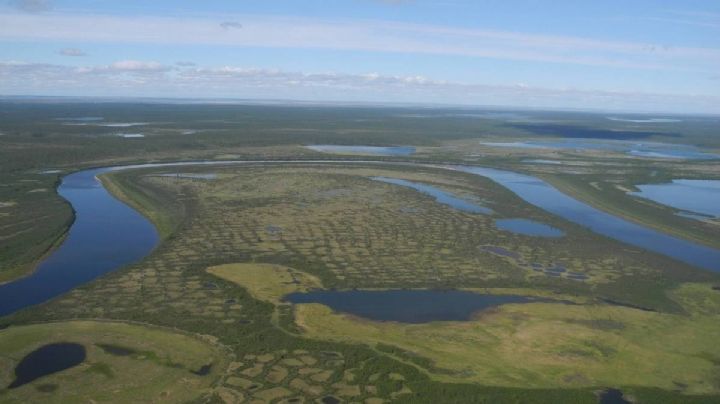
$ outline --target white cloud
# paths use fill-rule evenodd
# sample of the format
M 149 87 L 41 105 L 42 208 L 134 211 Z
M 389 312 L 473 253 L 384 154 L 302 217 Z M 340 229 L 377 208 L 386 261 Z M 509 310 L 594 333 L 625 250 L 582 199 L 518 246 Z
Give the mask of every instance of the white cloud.
M 87 56 L 85 52 L 80 49 L 76 48 L 62 48 L 58 53 L 64 56 L 76 57 Z
M 513 32 L 456 28 L 382 21 L 320 21 L 304 18 L 265 16 L 241 16 L 227 21 L 243 20 L 242 29 L 227 29 L 212 18 L 151 17 L 133 17 L 81 14 L 29 14 L 8 13 L 0 15 L 0 40 L 15 41 L 19 40 L 76 41 L 103 43 L 140 43 L 190 45 L 227 45 L 251 47 L 325 49 L 464 56 L 500 59 L 639 69 L 655 69 L 705 73 L 720 70 L 720 49 L 712 48 L 669 46 L 661 44 L 598 40 L 580 37 L 541 35 Z
M 150 62 L 131 60 L 121 60 L 108 65 L 86 66 L 73 68 L 72 73 L 79 75 L 120 75 L 124 74 L 137 75 L 158 75 L 172 70 L 172 67 L 161 64 L 157 62 Z
M 227 30 L 232 29 L 239 29 L 243 27 L 240 23 L 232 21 L 225 21 L 221 23 L 220 22 L 220 27 Z
M 49 64 L 26 63 L 15 61 L 0 62 L 0 93 L 8 95 L 75 95 L 184 97 L 195 98 L 209 97 L 213 98 L 300 99 L 320 101 L 339 101 L 415 102 L 481 105 L 505 105 L 550 108 L 600 108 L 608 110 L 630 110 L 720 113 L 720 97 L 630 92 L 595 91 L 588 89 L 551 89 L 534 87 L 523 84 L 504 86 L 460 83 L 435 80 L 422 76 L 393 76 L 374 73 L 360 74 L 291 72 L 275 69 L 250 68 L 237 66 L 203 67 L 188 67 L 168 66 L 156 62 L 125 60 L 108 65 L 79 67 Z
M 147 62 L 132 60 L 124 60 L 116 62 L 109 66 L 110 70 L 120 71 L 143 72 L 151 72 L 166 71 L 170 69 L 170 68 L 161 64 L 157 62 Z

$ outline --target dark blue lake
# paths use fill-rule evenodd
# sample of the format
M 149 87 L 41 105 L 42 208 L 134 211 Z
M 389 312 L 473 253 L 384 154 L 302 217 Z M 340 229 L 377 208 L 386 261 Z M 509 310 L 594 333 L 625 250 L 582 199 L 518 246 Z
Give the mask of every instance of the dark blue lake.
M 25 356 L 18 364 L 15 369 L 15 380 L 7 387 L 11 389 L 16 388 L 45 376 L 71 368 L 80 364 L 86 359 L 86 350 L 84 346 L 76 343 L 53 343 L 41 347 Z
M 379 321 L 391 321 L 407 323 L 425 323 L 435 321 L 467 321 L 472 319 L 475 312 L 505 304 L 518 303 L 546 302 L 552 300 L 525 296 L 480 294 L 466 291 L 410 290 L 395 290 L 367 291 L 359 290 L 337 291 L 322 290 L 303 293 L 294 293 L 286 296 L 284 300 L 293 303 L 319 303 L 330 307 L 336 311 L 351 314 L 368 319 Z

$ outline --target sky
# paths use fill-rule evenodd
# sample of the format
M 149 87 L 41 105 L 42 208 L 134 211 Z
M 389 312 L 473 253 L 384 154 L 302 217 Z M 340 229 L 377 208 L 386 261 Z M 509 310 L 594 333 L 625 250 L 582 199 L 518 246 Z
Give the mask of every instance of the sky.
M 166 0 L 0 0 L 0 95 L 209 98 L 478 105 L 558 109 L 595 109 L 616 111 L 720 114 L 720 2 L 711 0 L 256 0 L 170 1 Z

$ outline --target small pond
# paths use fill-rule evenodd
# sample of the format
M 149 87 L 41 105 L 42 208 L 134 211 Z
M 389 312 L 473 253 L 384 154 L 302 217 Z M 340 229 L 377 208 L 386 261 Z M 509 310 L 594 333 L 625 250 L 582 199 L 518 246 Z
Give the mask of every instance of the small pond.
M 451 207 L 458 210 L 470 213 L 489 214 L 494 212 L 490 209 L 482 206 L 478 204 L 458 197 L 451 193 L 443 191 L 435 187 L 428 185 L 416 182 L 400 179 L 384 177 L 372 177 L 373 180 L 387 183 L 411 188 L 435 198 L 437 202 Z
M 621 390 L 612 388 L 610 388 L 603 391 L 599 394 L 599 404 L 630 404 L 630 402 L 625 399 L 623 394 Z
M 286 296 L 284 300 L 293 303 L 319 303 L 330 307 L 334 310 L 377 321 L 392 321 L 406 323 L 425 323 L 435 321 L 470 321 L 476 312 L 505 304 L 520 303 L 546 302 L 552 300 L 540 298 L 515 295 L 503 295 L 481 294 L 465 291 L 451 290 L 447 291 L 433 290 L 353 290 L 343 291 L 321 290 L 304 293 L 293 293 Z
M 636 187 L 641 190 L 630 194 L 632 195 L 648 199 L 683 211 L 682 216 L 701 220 L 716 217 L 720 217 L 720 180 L 700 180 L 678 179 L 670 183 L 639 185 Z
M 496 227 L 502 230 L 524 235 L 542 237 L 548 237 L 555 238 L 565 236 L 564 232 L 556 228 L 536 221 L 525 219 L 513 218 L 515 219 L 499 219 L 495 221 Z
M 16 388 L 36 380 L 40 378 L 78 365 L 86 359 L 86 351 L 84 346 L 74 343 L 53 343 L 41 347 L 25 356 L 18 364 L 15 369 L 15 380 L 7 387 L 10 389 Z
M 372 155 L 395 156 L 406 156 L 414 154 L 416 150 L 416 147 L 406 146 L 361 146 L 339 145 L 310 145 L 304 147 L 315 151 L 327 153 L 352 154 L 365 154 Z
M 212 369 L 212 364 L 207 364 L 202 366 L 197 370 L 192 370 L 191 373 L 192 373 L 199 376 L 205 376 L 209 375 Z

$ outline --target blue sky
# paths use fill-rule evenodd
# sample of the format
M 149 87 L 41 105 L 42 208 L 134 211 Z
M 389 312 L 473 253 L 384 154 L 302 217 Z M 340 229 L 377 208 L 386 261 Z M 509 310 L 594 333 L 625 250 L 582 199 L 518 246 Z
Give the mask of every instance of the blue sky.
M 284 99 L 323 101 L 399 102 L 677 112 L 720 113 L 720 2 L 643 0 L 626 1 L 554 0 L 303 0 L 125 1 L 89 0 L 0 0 L 0 95 L 66 95 Z

